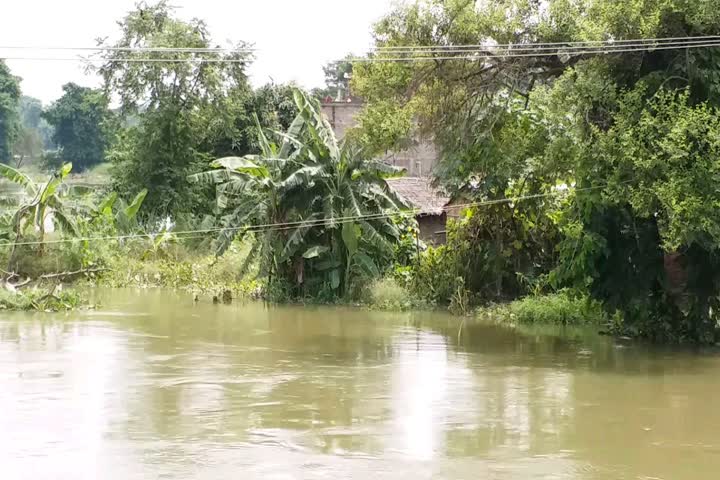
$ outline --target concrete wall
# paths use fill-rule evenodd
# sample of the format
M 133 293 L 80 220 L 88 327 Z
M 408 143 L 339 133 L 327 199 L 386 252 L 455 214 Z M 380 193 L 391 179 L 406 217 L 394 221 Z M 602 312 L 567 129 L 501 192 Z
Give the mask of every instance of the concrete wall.
M 410 176 L 430 176 L 438 158 L 438 153 L 433 143 L 421 140 L 417 140 L 412 147 L 398 152 L 389 152 L 381 158 L 389 164 L 405 168 Z M 356 117 L 365 104 L 358 102 L 334 102 L 322 104 L 322 112 L 328 119 L 338 138 L 343 138 L 348 130 L 356 125 Z

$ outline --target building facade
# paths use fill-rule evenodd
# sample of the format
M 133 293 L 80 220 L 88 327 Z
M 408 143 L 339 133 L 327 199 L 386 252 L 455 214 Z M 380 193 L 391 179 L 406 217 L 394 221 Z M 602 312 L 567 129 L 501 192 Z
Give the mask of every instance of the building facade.
M 408 177 L 429 177 L 437 162 L 438 156 L 437 150 L 432 142 L 416 140 L 410 148 L 396 152 L 387 152 L 381 159 L 389 164 L 404 168 Z M 322 102 L 322 112 L 329 121 L 336 135 L 340 139 L 344 138 L 346 132 L 357 124 L 356 117 L 365 105 L 361 102 L 356 101 L 336 102 Z

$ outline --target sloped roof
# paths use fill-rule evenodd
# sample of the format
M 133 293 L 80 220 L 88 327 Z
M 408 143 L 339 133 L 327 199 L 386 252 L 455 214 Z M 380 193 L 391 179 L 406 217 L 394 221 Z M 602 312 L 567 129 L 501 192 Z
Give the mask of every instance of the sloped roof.
M 388 185 L 399 195 L 406 200 L 411 208 L 418 209 L 420 215 L 440 215 L 444 212 L 444 208 L 448 203 L 450 198 L 435 188 L 431 184 L 431 179 L 426 177 L 403 177 L 387 180 Z

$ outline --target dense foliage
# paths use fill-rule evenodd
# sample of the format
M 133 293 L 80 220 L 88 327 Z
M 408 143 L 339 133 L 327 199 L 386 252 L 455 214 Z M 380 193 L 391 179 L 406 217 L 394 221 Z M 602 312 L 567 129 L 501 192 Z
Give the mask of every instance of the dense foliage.
M 449 244 L 448 265 L 477 265 L 460 274 L 468 284 L 469 275 L 495 267 L 489 276 L 508 296 L 570 286 L 601 301 L 611 313 L 621 312 L 624 331 L 659 340 L 715 341 L 717 319 L 718 226 L 714 209 L 718 201 L 714 186 L 720 161 L 717 150 L 720 53 L 719 48 L 663 49 L 596 55 L 547 50 L 540 56 L 497 57 L 488 46 L 482 62 L 448 58 L 429 61 L 360 63 L 354 67 L 353 91 L 370 101 L 362 117 L 363 131 L 381 130 L 369 138 L 385 140 L 374 148 L 391 148 L 413 133 L 415 118 L 423 130 L 433 134 L 442 152 L 437 179 L 449 192 L 474 201 L 491 201 L 530 195 L 533 199 L 478 210 L 480 229 L 471 222 Z M 711 0 L 614 2 L 599 0 L 532 2 L 508 0 L 483 3 L 427 0 L 399 7 L 374 27 L 378 47 L 510 44 L 520 47 L 535 43 L 718 35 L 720 20 Z M 484 286 L 470 282 L 468 286 L 473 294 L 489 298 Z M 468 240 L 474 244 L 466 258 L 459 252 Z M 528 288 L 520 289 L 513 276 L 523 279 Z M 534 200 L 542 194 L 558 201 Z M 393 52 L 379 51 L 378 58 Z
M 720 47 L 639 49 L 634 51 L 580 52 L 567 49 L 571 42 L 717 36 L 720 32 L 720 14 L 713 0 L 568 0 L 526 1 L 421 0 L 400 4 L 375 25 L 373 61 L 353 63 L 350 57 L 326 65 L 326 87 L 308 95 L 287 84 L 252 89 L 246 75 L 250 51 L 151 50 L 214 47 L 205 22 L 180 19 L 166 1 L 140 5 L 120 22 L 121 34 L 102 54 L 103 93 L 68 84 L 65 95 L 42 115 L 54 126 L 59 160 L 72 160 L 80 169 L 106 157 L 112 161 L 113 192 L 92 192 L 66 205 L 68 167 L 60 168 L 48 182 L 37 182 L 15 168 L 2 168 L 2 174 L 25 190 L 25 197 L 0 226 L 9 245 L 31 243 L 37 258 L 45 257 L 45 228 L 52 222 L 61 238 L 120 235 L 112 254 L 85 241 L 70 241 L 74 269 L 102 268 L 129 254 L 138 270 L 147 258 L 163 262 L 156 275 L 184 285 L 196 278 L 230 278 L 237 284 L 249 269 L 258 274 L 267 295 L 327 300 L 370 297 L 383 306 L 448 305 L 453 312 L 467 314 L 473 305 L 518 300 L 506 310 L 525 323 L 611 322 L 616 331 L 660 341 L 717 342 L 720 303 L 720 192 Z M 400 214 L 403 205 L 384 180 L 400 172 L 374 159 L 413 143 L 419 134 L 435 141 L 441 157 L 433 175 L 457 205 L 448 226 L 446 245 L 425 248 L 412 221 Z M 0 62 L 0 160 L 31 158 L 50 146 L 41 134 L 40 103 L 21 99 L 17 80 Z M 363 99 L 367 105 L 342 143 L 321 113 L 318 97 Z M 216 262 L 175 262 L 170 250 L 190 247 L 199 254 L 228 254 L 237 261 L 238 241 L 249 250 L 230 276 L 198 274 Z M 8 269 L 29 271 L 13 246 Z M 107 109 L 110 97 L 120 101 L 117 123 Z M 522 55 L 498 55 L 497 45 L 508 45 Z M 136 271 L 115 277 L 153 279 Z M 206 236 L 174 234 L 183 228 Z
M 19 130 L 18 108 L 20 96 L 20 92 L 19 79 L 13 75 L 3 60 L 0 60 L 0 162 L 8 163 L 12 158 L 13 145 L 17 137 Z
M 102 91 L 79 86 L 72 82 L 63 86 L 63 95 L 47 109 L 42 113 L 42 118 L 46 120 L 54 130 L 52 137 L 53 143 L 57 145 L 59 150 L 56 155 L 52 157 L 51 165 L 72 162 L 77 171 L 82 171 L 104 161 L 106 149 L 116 128 L 114 115 L 109 110 L 109 101 Z
M 399 169 L 369 159 L 348 144 L 339 144 L 327 120 L 320 114 L 319 103 L 296 90 L 295 101 L 299 112 L 285 133 L 271 133 L 270 139 L 261 128 L 259 138 L 262 154 L 243 157 L 226 157 L 212 163 L 218 169 L 192 177 L 197 182 L 210 182 L 217 185 L 217 210 L 222 228 L 218 242 L 218 251 L 222 254 L 236 236 L 254 232 L 256 239 L 255 247 L 248 258 L 254 258 L 257 250 L 261 264 L 260 272 L 274 280 L 275 284 L 290 288 L 293 296 L 325 295 L 329 298 L 347 293 L 355 274 L 372 278 L 380 273 L 379 266 L 392 260 L 394 242 L 400 234 L 388 213 L 398 209 L 401 203 L 390 190 L 384 178 L 402 173 Z
M 227 55 L 161 51 L 123 50 L 129 48 L 212 48 L 208 27 L 201 20 L 183 21 L 175 17 L 166 1 L 154 5 L 140 4 L 137 9 L 129 13 L 121 23 L 122 33 L 120 38 L 105 55 L 107 62 L 99 69 L 107 91 L 119 97 L 123 115 L 134 114 L 139 122 L 124 133 L 108 154 L 115 166 L 115 188 L 123 194 L 132 195 L 145 188 L 149 191 L 145 204 L 154 215 L 161 216 L 172 214 L 199 214 L 203 207 L 202 193 L 187 182 L 188 176 L 201 170 L 210 156 L 199 147 L 208 142 L 208 135 L 219 134 L 234 127 L 227 104 L 248 88 L 244 62 L 250 60 L 242 52 Z M 138 58 L 152 58 L 159 61 L 131 61 Z M 119 56 L 129 61 L 118 61 Z

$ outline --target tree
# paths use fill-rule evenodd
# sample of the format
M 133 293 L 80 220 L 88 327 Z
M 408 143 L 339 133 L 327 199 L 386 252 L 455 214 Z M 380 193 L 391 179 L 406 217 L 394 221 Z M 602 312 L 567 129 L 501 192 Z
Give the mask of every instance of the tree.
M 438 181 L 451 191 L 476 200 L 503 200 L 517 196 L 556 195 L 566 191 L 561 202 L 525 200 L 521 209 L 516 202 L 505 202 L 504 213 L 493 221 L 481 221 L 480 245 L 506 246 L 526 232 L 539 237 L 538 223 L 555 225 L 546 232 L 561 231 L 557 263 L 547 271 L 548 288 L 569 287 L 603 301 L 610 314 L 619 314 L 621 331 L 657 340 L 716 341 L 719 284 L 715 277 L 720 241 L 713 207 L 717 201 L 712 186 L 717 166 L 715 109 L 720 105 L 720 48 L 665 49 L 568 55 L 567 48 L 545 49 L 542 55 L 509 57 L 498 55 L 493 42 L 531 51 L 536 43 L 709 36 L 720 34 L 720 21 L 713 0 L 681 0 L 622 2 L 598 0 L 532 2 L 508 0 L 478 4 L 465 0 L 429 0 L 399 7 L 375 26 L 376 44 L 381 47 L 440 46 L 447 49 L 442 57 L 416 61 L 357 63 L 353 73 L 353 91 L 368 99 L 369 106 L 360 119 L 363 132 L 381 131 L 389 147 L 411 133 L 411 119 L 418 120 L 422 130 L 433 133 L 442 155 Z M 487 45 L 476 49 L 483 61 L 451 58 L 453 46 Z M 440 57 L 417 50 L 410 53 L 382 50 L 375 56 Z M 493 215 L 496 208 L 480 209 L 474 214 Z
M 16 168 L 21 168 L 28 159 L 39 159 L 43 152 L 43 143 L 38 130 L 22 127 L 18 136 L 14 144 L 13 149 L 15 159 L 14 163 Z
M 255 231 L 256 241 L 248 259 L 260 258 L 263 272 L 273 279 L 292 286 L 296 295 L 321 292 L 325 289 L 342 295 L 347 292 L 354 274 L 377 275 L 382 259 L 390 257 L 399 234 L 391 218 L 402 203 L 391 191 L 384 179 L 403 173 L 398 169 L 369 159 L 347 144 L 339 145 L 330 126 L 321 114 L 319 103 L 296 90 L 296 102 L 299 113 L 285 133 L 272 135 L 280 142 L 270 141 L 258 124 L 261 155 L 223 158 L 213 162 L 214 170 L 193 176 L 194 181 L 216 184 L 217 191 L 217 208 L 223 230 L 218 239 L 218 253 L 222 254 L 234 238 Z
M 325 88 L 314 89 L 312 93 L 319 99 L 323 99 L 329 97 L 338 101 L 343 101 L 351 96 L 350 83 L 352 76 L 353 66 L 352 61 L 353 55 L 347 55 L 344 59 L 336 61 L 330 62 L 323 67 L 325 78 Z
M 53 129 L 43 117 L 43 106 L 41 101 L 35 98 L 23 95 L 20 99 L 19 112 L 21 125 L 24 130 L 28 131 L 27 135 L 40 138 L 42 143 L 42 148 L 46 150 L 55 148 L 52 138 L 53 134 Z
M 12 147 L 17 137 L 19 131 L 18 104 L 20 97 L 20 90 L 19 79 L 12 75 L 4 61 L 0 60 L 0 162 L 9 162 L 12 157 Z
M 214 120 L 211 127 L 214 131 L 208 134 L 208 144 L 203 146 L 203 150 L 211 152 L 213 157 L 238 156 L 260 152 L 255 117 L 263 128 L 282 132 L 288 128 L 298 113 L 293 94 L 295 87 L 291 85 L 268 84 L 254 90 L 244 89 L 237 89 L 231 92 L 225 100 L 225 106 L 221 109 L 225 115 Z
M 58 157 L 59 162 L 72 162 L 81 171 L 104 161 L 106 148 L 108 147 L 114 124 L 114 118 L 108 107 L 109 101 L 102 91 L 80 86 L 70 83 L 63 86 L 63 95 L 44 112 L 41 116 L 54 128 L 53 139 L 60 149 Z
M 123 136 L 108 155 L 114 162 L 113 178 L 116 188 L 122 195 L 131 196 L 144 189 L 148 190 L 145 206 L 148 211 L 157 216 L 200 213 L 205 197 L 202 191 L 188 184 L 187 176 L 205 169 L 209 156 L 202 146 L 210 144 L 209 137 L 228 124 L 227 99 L 249 88 L 244 70 L 251 57 L 241 49 L 229 54 L 161 51 L 157 52 L 138 51 L 142 48 L 211 48 L 212 44 L 205 23 L 197 19 L 187 22 L 177 19 L 166 0 L 154 5 L 142 3 L 122 20 L 120 39 L 103 54 L 106 61 L 99 71 L 104 80 L 106 92 L 118 95 L 123 115 L 137 115 L 139 123 Z M 149 58 L 155 61 L 132 61 Z

